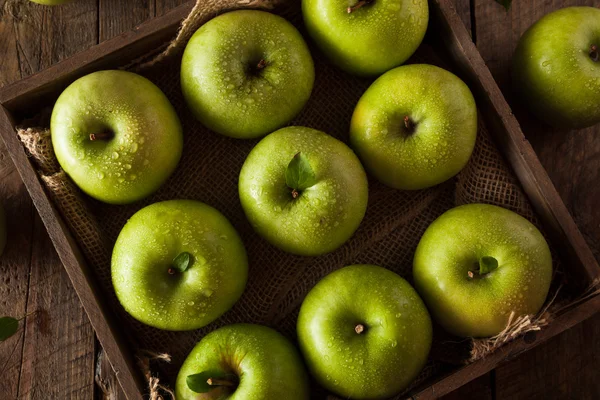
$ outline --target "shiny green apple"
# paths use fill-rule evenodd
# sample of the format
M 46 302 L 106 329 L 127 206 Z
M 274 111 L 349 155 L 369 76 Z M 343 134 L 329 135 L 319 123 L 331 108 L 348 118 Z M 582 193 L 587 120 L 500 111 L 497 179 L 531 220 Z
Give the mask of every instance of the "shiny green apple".
M 203 25 L 192 37 L 186 47 L 181 64 L 181 87 L 189 108 L 202 123 L 215 132 L 236 138 L 255 138 L 270 133 L 286 124 L 301 111 L 310 96 L 314 80 L 314 65 L 306 43 L 293 25 L 281 17 L 267 12 L 254 10 L 240 10 L 222 14 Z
M 341 269 L 330 274 L 320 281 L 307 295 L 301 307 L 297 324 L 298 341 L 309 370 L 321 385 L 345 398 L 360 399 L 381 399 L 391 397 L 405 389 L 417 376 L 426 362 L 432 342 L 432 325 L 427 309 L 415 290 L 400 276 L 382 267 L 371 265 L 353 265 Z
M 130 203 L 146 197 L 157 190 L 175 170 L 181 156 L 183 144 L 182 129 L 178 116 L 167 98 L 158 87 L 142 76 L 127 71 L 110 70 L 95 72 L 78 79 L 64 90 L 54 105 L 51 120 L 51 135 L 55 154 L 61 166 L 79 188 L 92 197 L 104 202 L 116 204 Z
M 307 29 L 317 45 L 332 62 L 341 68 L 353 74 L 365 76 L 379 75 L 405 62 L 415 51 L 423 40 L 428 24 L 428 0 L 302 0 L 303 17 Z
M 516 317 L 537 313 L 545 302 L 552 278 L 552 261 L 549 247 L 539 230 L 523 217 L 509 210 L 496 206 L 484 204 L 469 204 L 454 208 L 444 213 L 429 226 L 418 244 L 414 258 L 413 275 L 415 286 L 427 305 L 435 320 L 452 334 L 463 337 L 488 337 L 498 334 L 506 327 L 511 313 Z
M 265 326 L 246 324 L 237 324 L 223 327 L 207 335 L 194 347 L 181 368 L 176 381 L 176 395 L 178 400 L 296 400 L 309 400 L 308 379 L 301 358 L 292 344 L 278 332 Z
M 292 253 L 302 255 L 317 255 L 333 251 L 349 239 L 360 225 L 367 207 L 368 189 L 367 177 L 356 155 L 342 142 L 320 131 L 304 127 L 294 126 L 280 129 L 261 140 L 249 154 L 241 170 L 239 180 L 239 192 L 241 203 L 247 217 L 257 232 L 275 246 Z M 290 182 L 290 175 L 299 171 L 311 176 L 302 178 L 299 187 Z
M 200 328 L 215 320 L 232 307 L 242 294 L 247 280 L 247 257 L 242 241 L 234 228 L 219 211 L 201 202 L 189 200 L 171 200 L 150 205 L 135 213 L 121 231 L 114 247 L 112 259 L 112 281 L 117 297 L 127 312 L 139 321 L 154 327 L 167 330 L 188 330 Z
M 443 182 L 456 175 L 467 163 L 474 148 L 477 131 L 477 111 L 473 95 L 465 83 L 453 74 L 436 66 L 421 64 L 400 66 L 384 74 L 373 83 L 359 100 L 352 117 L 350 129 L 350 141 L 368 172 L 387 185 L 399 189 L 412 190 L 430 187 Z
M 592 7 L 567 7 L 548 14 L 534 24 L 521 37 L 513 57 L 512 73 L 514 87 L 523 101 L 540 120 L 550 125 L 562 128 L 581 128 L 593 125 L 600 121 L 600 9 Z

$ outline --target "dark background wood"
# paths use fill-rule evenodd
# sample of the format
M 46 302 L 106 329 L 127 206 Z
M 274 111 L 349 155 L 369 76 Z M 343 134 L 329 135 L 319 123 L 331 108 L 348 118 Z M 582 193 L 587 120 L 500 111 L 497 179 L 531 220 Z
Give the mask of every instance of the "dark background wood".
M 22 322 L 19 333 L 0 345 L 0 398 L 17 398 L 50 399 L 103 397 L 95 382 L 95 376 L 115 399 L 122 398 L 105 357 L 99 357 L 99 349 L 92 329 L 23 185 L 2 144 L 0 144 L 0 199 L 6 208 L 9 226 L 9 239 L 6 251 L 0 260 L 0 315 L 29 316 Z M 533 145 L 541 161 L 598 258 L 600 254 L 600 209 L 595 206 L 600 197 L 600 126 L 572 132 L 556 131 L 529 116 L 512 96 L 509 72 L 511 55 L 522 32 L 536 20 L 551 10 L 570 5 L 600 6 L 600 0 L 529 1 L 515 0 L 509 13 L 492 0 L 455 0 L 456 7 L 498 83 L 513 107 L 526 135 Z M 78 52 L 121 33 L 148 19 L 162 14 L 187 0 L 78 0 L 61 7 L 44 7 L 22 0 L 0 0 L 0 86 L 18 80 Z M 596 316 L 450 394 L 446 399 L 600 399 L 600 383 L 597 378 L 600 365 L 600 316 Z

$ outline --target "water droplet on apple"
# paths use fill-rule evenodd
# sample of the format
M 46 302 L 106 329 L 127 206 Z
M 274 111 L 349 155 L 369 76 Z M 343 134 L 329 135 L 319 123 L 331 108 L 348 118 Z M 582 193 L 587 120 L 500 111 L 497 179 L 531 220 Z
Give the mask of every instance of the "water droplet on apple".
M 392 340 L 391 345 L 392 348 L 395 348 L 397 345 L 398 344 L 396 340 Z
M 132 168 L 131 164 L 124 164 L 124 168 L 128 170 L 130 170 Z
M 213 293 L 213 290 L 209 289 L 204 289 L 203 292 L 204 296 L 209 297 L 211 297 Z
M 131 151 L 132 153 L 136 153 L 138 151 L 139 145 L 137 143 L 133 143 L 131 147 Z
M 101 179 L 101 180 L 105 178 L 105 174 L 103 172 L 99 172 L 98 174 L 98 178 Z
M 112 156 L 113 159 L 118 159 L 119 157 L 119 153 L 117 152 L 113 152 L 111 156 Z
M 399 318 L 403 315 L 400 313 L 396 313 L 395 317 L 396 315 L 396 318 Z
M 187 303 L 189 304 L 187 305 L 191 306 L 195 305 L 195 302 L 193 301 L 191 301 Z
M 137 175 L 133 174 L 132 173 L 129 177 L 129 179 L 133 181 L 133 180 L 137 179 Z

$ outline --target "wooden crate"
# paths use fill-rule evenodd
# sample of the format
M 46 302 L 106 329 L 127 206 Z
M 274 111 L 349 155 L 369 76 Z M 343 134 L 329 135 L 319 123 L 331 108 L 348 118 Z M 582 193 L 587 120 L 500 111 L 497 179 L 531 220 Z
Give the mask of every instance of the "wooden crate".
M 123 34 L 0 90 L 0 133 L 44 223 L 102 345 L 116 372 L 124 392 L 129 399 L 141 399 L 145 389 L 145 384 L 131 352 L 126 343 L 122 329 L 114 320 L 105 298 L 69 230 L 47 194 L 15 132 L 15 123 L 42 106 L 50 104 L 67 85 L 77 78 L 97 70 L 119 67 L 170 40 L 175 34 L 181 21 L 194 6 L 191 2 L 175 9 L 163 16 L 143 24 L 134 30 Z M 600 277 L 600 268 L 520 128 L 510 109 L 449 0 L 430 0 L 430 34 L 448 51 L 445 55 L 461 77 L 468 83 L 476 98 L 480 112 L 499 149 L 512 168 L 535 210 L 569 274 L 574 285 L 582 290 Z M 516 339 L 485 358 L 468 365 L 452 369 L 447 375 L 439 376 L 411 393 L 413 398 L 426 399 L 438 397 L 449 392 L 589 317 L 600 308 L 600 295 L 584 301 L 558 316 L 550 325 L 539 332 Z

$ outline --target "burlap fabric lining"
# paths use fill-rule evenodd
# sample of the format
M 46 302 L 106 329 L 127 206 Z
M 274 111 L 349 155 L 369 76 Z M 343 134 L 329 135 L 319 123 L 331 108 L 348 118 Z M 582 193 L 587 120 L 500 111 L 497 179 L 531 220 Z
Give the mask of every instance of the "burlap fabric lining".
M 179 367 L 194 344 L 208 332 L 220 326 L 238 322 L 259 323 L 274 327 L 291 339 L 295 340 L 295 323 L 299 307 L 306 294 L 324 275 L 351 263 L 370 263 L 384 266 L 410 280 L 413 253 L 420 237 L 428 225 L 443 212 L 457 205 L 476 202 L 492 203 L 513 210 L 538 224 L 530 205 L 511 171 L 493 143 L 481 116 L 475 150 L 467 167 L 455 178 L 436 187 L 419 191 L 395 191 L 371 179 L 368 208 L 364 221 L 352 239 L 334 253 L 314 258 L 295 256 L 279 251 L 255 234 L 244 216 L 238 199 L 237 182 L 239 171 L 248 153 L 257 141 L 236 140 L 212 133 L 195 120 L 185 105 L 179 86 L 179 66 L 182 47 L 197 27 L 223 10 L 250 6 L 271 8 L 274 2 L 264 1 L 211 0 L 199 1 L 174 42 L 165 45 L 163 53 L 127 64 L 126 68 L 148 77 L 164 91 L 178 112 L 184 128 L 184 153 L 177 171 L 157 193 L 142 202 L 126 206 L 116 206 L 100 203 L 82 194 L 60 168 L 53 154 L 49 131 L 42 128 L 19 128 L 18 134 L 34 161 L 51 198 L 60 211 L 99 281 L 134 349 L 171 354 L 173 362 L 156 366 L 155 373 L 165 382 L 173 383 Z M 144 206 L 159 201 L 177 198 L 196 199 L 212 205 L 225 214 L 238 230 L 247 248 L 250 264 L 249 282 L 241 300 L 220 319 L 205 328 L 189 332 L 166 332 L 143 325 L 125 313 L 114 295 L 110 275 L 111 249 L 120 230 L 131 215 Z M 306 107 L 292 124 L 309 126 L 321 130 L 347 142 L 349 122 L 355 104 L 371 81 L 350 76 L 329 65 L 315 48 L 311 48 L 316 65 L 316 79 L 313 94 Z M 543 317 L 527 316 L 528 320 L 515 319 L 503 337 L 470 342 L 473 352 L 459 362 L 478 359 L 519 334 L 542 327 L 552 317 L 546 309 Z M 450 69 L 434 52 L 428 44 L 423 44 L 411 61 L 432 63 Z M 433 351 L 429 362 L 413 386 L 423 382 L 445 367 Z M 290 1 L 279 11 L 303 31 L 298 2 Z M 445 347 L 445 339 L 436 335 L 434 348 Z M 47 118 L 38 122 L 47 127 Z M 155 387 L 159 382 L 150 380 Z

